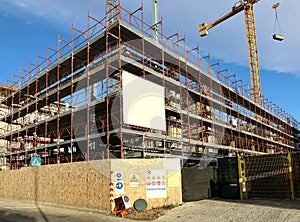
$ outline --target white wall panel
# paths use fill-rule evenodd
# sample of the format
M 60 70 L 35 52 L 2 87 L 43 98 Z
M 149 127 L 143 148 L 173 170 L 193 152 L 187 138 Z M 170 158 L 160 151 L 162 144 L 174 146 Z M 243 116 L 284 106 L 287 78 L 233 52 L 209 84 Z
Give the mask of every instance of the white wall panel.
M 164 92 L 164 87 L 129 73 L 123 70 L 122 75 L 123 99 L 123 120 L 125 124 L 129 124 L 144 127 L 156 129 L 166 131 L 165 111 Z

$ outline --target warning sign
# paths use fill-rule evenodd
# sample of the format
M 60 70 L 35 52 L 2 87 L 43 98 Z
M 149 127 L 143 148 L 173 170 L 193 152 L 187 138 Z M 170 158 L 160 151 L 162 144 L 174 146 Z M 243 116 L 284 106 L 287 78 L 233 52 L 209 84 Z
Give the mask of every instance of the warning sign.
M 166 184 L 166 171 L 164 170 L 147 170 L 146 173 L 146 198 L 166 198 L 167 196 L 167 194 L 166 189 L 167 191 Z
M 41 166 L 41 158 L 37 157 L 32 157 L 31 160 L 31 165 L 34 166 Z
M 139 178 L 138 174 L 131 174 L 130 177 L 130 187 L 138 187 L 139 185 Z

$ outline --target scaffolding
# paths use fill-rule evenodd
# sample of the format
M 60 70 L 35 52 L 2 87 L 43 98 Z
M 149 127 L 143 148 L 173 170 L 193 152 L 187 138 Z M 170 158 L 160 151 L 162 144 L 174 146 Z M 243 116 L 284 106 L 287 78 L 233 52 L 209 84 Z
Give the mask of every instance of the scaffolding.
M 227 69 L 221 69 L 220 61 L 212 65 L 210 55 L 201 57 L 199 46 L 191 49 L 186 46 L 186 37 L 176 33 L 167 37 L 163 32 L 163 20 L 149 26 L 144 20 L 144 4 L 132 13 L 121 7 L 119 2 L 107 7 L 105 19 L 97 19 L 88 14 L 88 27 L 86 31 L 81 31 L 72 26 L 72 41 L 66 41 L 59 36 L 57 49 L 47 48 L 45 57 L 37 55 L 35 63 L 28 62 L 28 69 L 21 69 L 18 76 L 14 75 L 12 81 L 6 83 L 17 90 L 3 97 L 1 104 L 7 108 L 0 120 L 9 127 L 0 136 L 0 140 L 7 141 L 1 145 L 6 151 L 1 154 L 6 166 L 11 169 L 18 169 L 25 166 L 30 166 L 31 157 L 40 157 L 43 164 L 51 164 L 112 158 L 164 158 L 181 157 L 186 163 L 197 161 L 205 165 L 216 156 L 245 155 L 293 151 L 299 143 L 299 122 L 285 111 L 267 99 L 263 99 L 262 105 L 252 102 L 251 89 Z M 127 72 L 139 78 L 163 87 L 164 91 L 164 115 L 165 130 L 124 122 L 124 93 L 123 72 Z M 157 39 L 153 38 L 153 25 L 159 30 Z

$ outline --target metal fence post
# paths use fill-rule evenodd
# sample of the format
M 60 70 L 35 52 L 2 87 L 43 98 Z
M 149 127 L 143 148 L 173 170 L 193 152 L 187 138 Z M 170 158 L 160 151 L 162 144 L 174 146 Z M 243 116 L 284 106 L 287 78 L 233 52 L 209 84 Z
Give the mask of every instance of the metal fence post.
M 239 182 L 240 198 L 242 201 L 243 197 L 243 184 L 242 169 L 242 163 L 241 156 L 236 157 L 239 159 L 237 159 L 238 161 L 238 172 Z
M 289 152 L 288 155 L 289 171 L 290 186 L 292 195 L 291 198 L 293 200 L 295 200 L 295 191 L 294 182 L 293 167 L 292 154 L 294 153 Z

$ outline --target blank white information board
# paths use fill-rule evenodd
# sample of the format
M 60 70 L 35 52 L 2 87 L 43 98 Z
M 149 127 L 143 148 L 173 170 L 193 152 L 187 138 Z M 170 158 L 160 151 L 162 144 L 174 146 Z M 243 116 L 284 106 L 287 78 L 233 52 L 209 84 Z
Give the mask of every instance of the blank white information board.
M 127 124 L 149 128 L 166 131 L 165 108 L 164 87 L 134 75 L 126 71 L 122 71 L 123 105 L 123 120 L 125 124 Z

